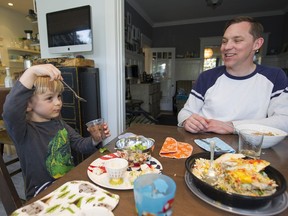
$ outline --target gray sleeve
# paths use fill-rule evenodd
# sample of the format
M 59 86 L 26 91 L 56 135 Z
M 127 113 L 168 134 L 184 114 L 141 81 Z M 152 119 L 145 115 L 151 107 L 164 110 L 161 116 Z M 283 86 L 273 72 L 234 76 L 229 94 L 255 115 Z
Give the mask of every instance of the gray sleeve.
M 69 134 L 70 144 L 72 149 L 83 154 L 89 154 L 94 153 L 98 149 L 93 142 L 92 137 L 83 137 L 76 131 L 70 126 L 66 123 L 64 121 L 64 126 L 68 132 Z
M 3 107 L 3 119 L 5 123 L 5 126 L 8 132 L 13 139 L 15 139 L 16 143 L 20 143 L 19 142 L 20 139 L 21 141 L 25 134 L 27 126 L 26 115 L 27 104 L 29 100 L 33 94 L 33 90 L 29 89 L 22 85 L 21 81 L 16 81 L 16 83 L 7 96 Z

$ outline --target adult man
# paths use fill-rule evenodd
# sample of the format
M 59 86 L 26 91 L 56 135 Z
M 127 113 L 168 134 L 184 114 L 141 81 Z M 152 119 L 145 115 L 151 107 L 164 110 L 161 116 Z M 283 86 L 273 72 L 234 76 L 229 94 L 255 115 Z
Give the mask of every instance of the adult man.
M 224 33 L 221 46 L 222 59 L 225 65 L 218 67 L 206 71 L 200 74 L 195 86 L 194 86 L 186 103 L 178 115 L 178 126 L 182 126 L 188 131 L 193 133 L 204 132 L 213 132 L 221 134 L 228 134 L 234 132 L 234 126 L 245 123 L 257 123 L 278 128 L 288 132 L 288 80 L 284 72 L 280 69 L 255 64 L 253 60 L 255 53 L 260 49 L 264 42 L 262 37 L 263 29 L 262 25 L 250 17 L 237 17 L 227 22 Z

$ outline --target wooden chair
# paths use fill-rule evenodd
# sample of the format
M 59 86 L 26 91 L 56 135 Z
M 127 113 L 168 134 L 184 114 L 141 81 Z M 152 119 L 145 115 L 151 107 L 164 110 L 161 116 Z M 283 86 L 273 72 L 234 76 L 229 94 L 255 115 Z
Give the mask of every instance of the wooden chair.
M 3 122 L 4 121 L 0 120 L 0 153 L 1 157 L 3 157 L 4 151 L 4 145 L 6 144 L 11 146 L 15 146 L 14 145 L 7 132 L 3 127 Z M 17 155 L 16 157 L 12 159 L 5 162 L 6 167 L 15 163 L 19 162 L 19 159 Z M 10 175 L 11 177 L 21 172 L 21 167 L 10 172 Z
M 0 159 L 0 196 L 7 215 L 9 215 L 15 210 L 19 208 L 23 205 L 21 200 L 17 192 L 10 175 L 8 171 L 5 163 L 1 154 Z
M 3 107 L 7 94 L 10 92 L 10 88 L 5 88 L 1 87 L 0 90 L 0 153 L 2 157 L 4 153 L 4 145 L 6 144 L 11 146 L 15 146 L 14 145 L 12 141 L 9 136 L 4 127 L 4 123 L 2 119 Z M 5 162 L 6 166 L 8 166 L 19 161 L 18 157 L 15 158 Z M 21 172 L 21 169 L 17 169 L 10 173 L 11 176 L 16 175 L 17 173 Z

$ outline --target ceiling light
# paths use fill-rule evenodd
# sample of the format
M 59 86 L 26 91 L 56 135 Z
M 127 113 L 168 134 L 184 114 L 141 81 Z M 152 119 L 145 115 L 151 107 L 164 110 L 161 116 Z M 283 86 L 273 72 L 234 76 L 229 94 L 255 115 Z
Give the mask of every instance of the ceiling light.
M 212 7 L 214 9 L 222 4 L 223 0 L 206 0 L 207 6 Z
M 210 58 L 213 56 L 213 50 L 210 48 L 205 48 L 204 51 L 204 57 L 205 59 Z
M 8 6 L 12 6 L 10 7 L 14 6 L 13 3 L 8 3 Z

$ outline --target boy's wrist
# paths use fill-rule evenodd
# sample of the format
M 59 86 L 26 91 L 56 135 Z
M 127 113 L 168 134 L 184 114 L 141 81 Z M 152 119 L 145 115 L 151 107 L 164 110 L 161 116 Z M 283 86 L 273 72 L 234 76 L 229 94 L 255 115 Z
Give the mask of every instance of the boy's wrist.
M 101 141 L 102 140 L 98 141 L 96 141 L 92 136 L 92 142 L 93 146 L 97 146 Z

